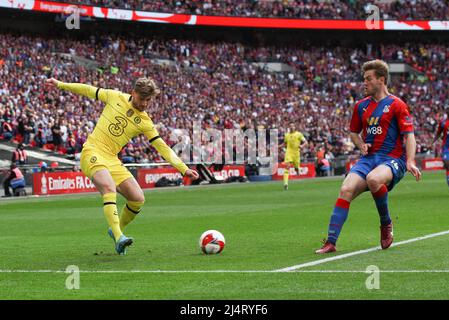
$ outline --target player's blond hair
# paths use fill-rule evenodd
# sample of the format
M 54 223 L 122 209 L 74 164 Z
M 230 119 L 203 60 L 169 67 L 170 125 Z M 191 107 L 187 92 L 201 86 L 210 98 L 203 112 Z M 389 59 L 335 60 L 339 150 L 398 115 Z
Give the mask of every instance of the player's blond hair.
M 387 85 L 389 81 L 389 67 L 388 65 L 385 61 L 377 59 L 376 60 L 372 60 L 364 63 L 362 66 L 362 73 L 364 74 L 365 72 L 373 69 L 377 78 L 384 77 L 385 79 L 385 85 Z
M 137 80 L 134 86 L 134 91 L 138 94 L 143 98 L 151 97 L 152 96 L 156 96 L 160 94 L 160 90 L 156 84 L 154 80 L 148 77 L 144 77 L 137 79 Z

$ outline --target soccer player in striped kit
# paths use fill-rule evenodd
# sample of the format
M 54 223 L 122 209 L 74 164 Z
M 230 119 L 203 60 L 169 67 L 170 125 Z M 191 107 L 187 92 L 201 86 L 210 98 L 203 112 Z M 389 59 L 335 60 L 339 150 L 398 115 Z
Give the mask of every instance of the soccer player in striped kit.
M 315 251 L 318 254 L 335 252 L 337 240 L 348 215 L 350 204 L 357 196 L 366 191 L 370 191 L 374 199 L 380 218 L 381 248 L 386 249 L 393 243 L 393 224 L 391 220 L 388 205 L 388 194 L 403 177 L 406 171 L 411 172 L 418 182 L 422 174 L 415 164 L 416 144 L 412 119 L 407 106 L 401 99 L 389 93 L 387 87 L 389 75 L 389 66 L 382 60 L 372 60 L 362 65 L 362 72 L 364 80 L 364 91 L 366 98 L 357 102 L 354 109 L 350 125 L 350 136 L 353 142 L 361 151 L 361 158 L 351 169 L 344 181 L 330 219 L 327 240 L 323 247 Z
M 444 117 L 438 126 L 437 132 L 433 141 L 432 146 L 440 137 L 442 135 L 443 142 L 442 145 L 442 155 L 444 166 L 446 170 L 446 180 L 449 187 L 449 141 L 448 137 L 449 125 L 449 106 L 446 106 L 445 109 L 446 113 L 446 117 Z

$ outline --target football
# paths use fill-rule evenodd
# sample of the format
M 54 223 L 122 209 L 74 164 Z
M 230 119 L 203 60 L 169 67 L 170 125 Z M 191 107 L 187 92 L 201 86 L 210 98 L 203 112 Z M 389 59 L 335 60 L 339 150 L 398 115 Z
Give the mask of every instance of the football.
M 219 253 L 224 249 L 225 243 L 225 239 L 223 235 L 223 234 L 218 231 L 214 230 L 208 230 L 203 233 L 200 237 L 199 241 L 199 245 L 203 253 L 208 254 L 215 254 Z

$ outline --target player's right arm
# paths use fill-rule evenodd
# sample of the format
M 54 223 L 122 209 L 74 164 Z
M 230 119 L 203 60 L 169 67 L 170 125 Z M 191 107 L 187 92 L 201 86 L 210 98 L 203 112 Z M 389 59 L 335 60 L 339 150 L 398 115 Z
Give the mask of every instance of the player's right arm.
M 362 121 L 360 117 L 358 109 L 359 105 L 359 103 L 357 103 L 354 108 L 350 124 L 350 137 L 355 146 L 360 149 L 361 153 L 363 156 L 368 154 L 368 151 L 371 146 L 371 144 L 369 144 L 365 143 L 360 135 L 361 132 L 363 127 L 362 126 Z
M 279 148 L 287 148 L 287 144 L 286 139 L 287 134 L 285 133 L 282 141 L 279 145 Z
M 107 103 L 114 90 L 98 88 L 93 86 L 80 83 L 67 83 L 54 79 L 56 78 L 46 79 L 46 84 L 52 87 L 64 90 L 67 90 L 76 94 L 82 95 L 89 98 L 104 101 L 102 102 Z

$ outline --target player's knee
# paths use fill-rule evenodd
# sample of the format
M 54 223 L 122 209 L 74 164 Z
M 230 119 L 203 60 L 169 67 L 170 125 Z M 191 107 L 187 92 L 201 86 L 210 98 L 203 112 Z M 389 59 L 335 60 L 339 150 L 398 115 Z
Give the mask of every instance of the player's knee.
M 140 204 L 140 206 L 143 206 L 145 202 L 145 198 L 143 194 L 142 194 L 138 196 L 134 199 L 134 203 L 135 202 Z
M 140 213 L 141 210 L 144 205 L 145 199 L 142 200 L 144 201 L 127 201 L 127 206 L 132 212 L 136 214 Z
M 382 183 L 382 182 L 379 177 L 371 173 L 367 175 L 366 180 L 368 187 L 371 190 L 377 190 L 380 186 Z
M 340 190 L 340 197 L 347 199 L 352 199 L 353 195 L 355 191 L 355 189 L 347 185 L 343 185 Z
M 145 202 L 145 197 L 142 191 L 141 192 L 137 192 L 130 197 L 128 198 L 128 202 L 135 203 L 136 205 L 143 206 Z
M 100 186 L 101 190 L 100 190 L 102 194 L 114 193 L 118 192 L 116 191 L 116 187 L 112 185 L 104 185 Z

